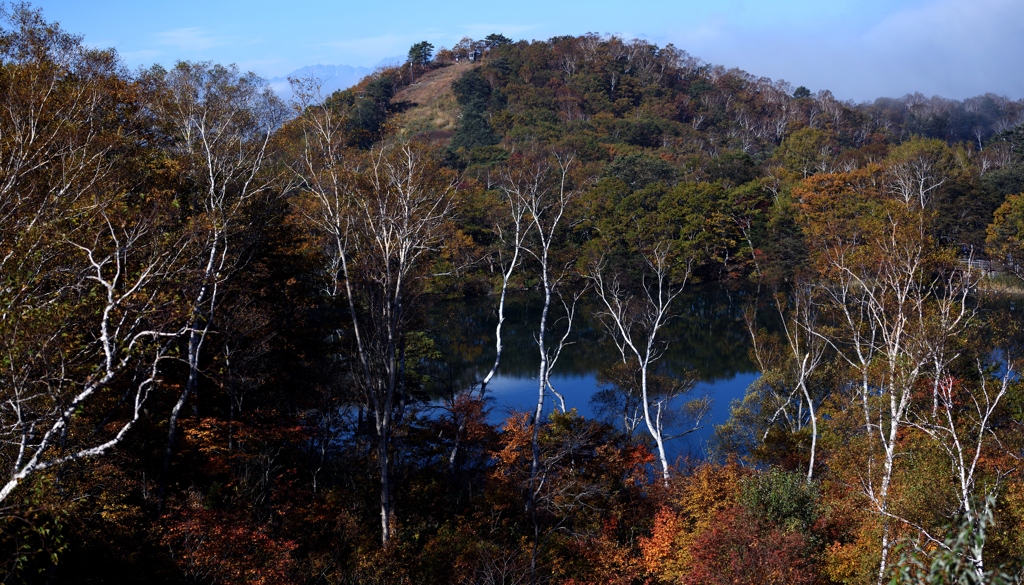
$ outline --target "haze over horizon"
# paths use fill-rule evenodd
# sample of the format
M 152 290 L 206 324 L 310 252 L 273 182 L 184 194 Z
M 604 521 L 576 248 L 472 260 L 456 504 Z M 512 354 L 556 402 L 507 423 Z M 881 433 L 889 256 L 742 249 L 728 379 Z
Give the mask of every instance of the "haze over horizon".
M 427 4 L 402 0 L 383 4 L 313 1 L 300 6 L 264 0 L 211 2 L 142 3 L 117 0 L 46 0 L 32 3 L 69 32 L 84 35 L 87 45 L 115 48 L 129 67 L 172 64 L 177 60 L 208 60 L 233 64 L 271 79 L 316 64 L 370 67 L 387 58 L 405 54 L 412 44 L 426 39 L 436 47 L 450 47 L 464 37 L 479 39 L 493 32 L 528 40 L 593 32 L 645 39 L 663 46 L 669 42 L 703 60 L 817 90 L 829 88 L 838 99 L 864 101 L 916 92 L 960 99 L 989 92 L 1024 99 L 1024 76 L 1009 73 L 1024 57 L 1024 3 L 1007 0 L 839 0 L 826 4 L 804 0 L 785 0 L 770 3 L 739 0 L 704 2 L 685 0 L 669 7 L 653 0 L 637 0 L 628 12 L 608 1 L 545 3 L 535 0 L 443 10 Z

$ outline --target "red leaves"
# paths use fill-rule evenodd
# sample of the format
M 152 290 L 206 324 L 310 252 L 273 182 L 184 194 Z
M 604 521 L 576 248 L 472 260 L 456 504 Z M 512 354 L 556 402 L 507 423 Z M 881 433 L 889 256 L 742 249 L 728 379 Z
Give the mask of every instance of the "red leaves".
M 191 579 L 229 584 L 268 585 L 291 583 L 290 575 L 296 564 L 290 553 L 298 546 L 294 541 L 276 538 L 264 527 L 255 526 L 235 516 L 207 510 L 181 511 L 169 523 L 161 542 L 169 548 L 175 562 L 181 571 Z
M 712 528 L 698 538 L 691 549 L 692 569 L 683 581 L 689 585 L 722 585 L 731 584 L 758 585 L 793 585 L 810 584 L 816 582 L 816 573 L 807 555 L 808 543 L 801 533 L 764 525 L 738 507 L 733 507 L 718 514 Z

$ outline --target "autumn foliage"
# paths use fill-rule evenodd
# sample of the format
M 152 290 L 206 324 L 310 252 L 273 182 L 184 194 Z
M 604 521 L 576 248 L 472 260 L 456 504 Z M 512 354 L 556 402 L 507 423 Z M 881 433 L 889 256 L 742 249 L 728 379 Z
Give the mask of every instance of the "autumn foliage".
M 836 584 L 1000 582 L 1020 577 L 1024 555 L 1024 392 L 1019 304 L 1024 207 L 1023 104 L 994 96 L 942 101 L 915 96 L 860 105 L 703 62 L 675 47 L 594 34 L 529 42 L 493 35 L 432 53 L 424 40 L 403 67 L 380 70 L 353 88 L 320 97 L 315 80 L 294 80 L 298 102 L 287 106 L 257 75 L 206 62 L 127 72 L 114 52 L 91 48 L 25 4 L 0 7 L 0 577 L 3 583 L 382 584 Z M 611 345 L 689 313 L 729 321 L 742 334 L 703 351 L 730 350 L 759 375 L 723 422 L 703 418 L 720 397 L 687 397 L 699 375 L 667 358 L 677 339 L 650 335 L 647 351 L 617 352 Z M 524 302 L 546 293 L 544 355 L 564 365 L 578 351 L 602 360 L 595 416 L 557 395 L 542 373 L 536 412 L 507 409 L 483 372 L 533 372 L 541 336 L 523 329 Z M 726 284 L 730 315 L 671 300 L 691 282 Z M 440 69 L 460 74 L 430 105 L 404 101 L 412 82 L 428 83 Z M 700 430 L 710 436 L 697 457 L 672 458 L 681 436 Z M 656 291 L 673 291 L 655 325 L 641 307 Z M 501 326 L 517 330 L 500 361 L 494 359 Z M 576 337 L 582 312 L 589 312 L 592 338 Z M 596 329 L 614 315 L 622 326 L 611 336 Z M 706 341 L 715 328 L 684 333 Z

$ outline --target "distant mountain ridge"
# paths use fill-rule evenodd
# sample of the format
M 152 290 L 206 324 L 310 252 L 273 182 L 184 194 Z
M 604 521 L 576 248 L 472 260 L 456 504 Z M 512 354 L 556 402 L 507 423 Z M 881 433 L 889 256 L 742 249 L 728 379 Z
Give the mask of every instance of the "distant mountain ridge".
M 285 99 L 293 98 L 293 92 L 288 78 L 297 78 L 302 79 L 312 77 L 322 82 L 321 91 L 322 96 L 326 97 L 335 91 L 348 88 L 356 84 L 364 77 L 374 70 L 367 67 L 355 67 L 347 65 L 328 65 L 318 64 L 300 68 L 284 76 L 271 78 L 269 83 L 274 92 Z
M 346 89 L 356 84 L 362 79 L 377 69 L 383 67 L 391 67 L 399 65 L 405 61 L 402 57 L 386 57 L 371 67 L 343 65 L 329 65 L 319 64 L 306 66 L 291 72 L 286 75 L 269 79 L 270 88 L 283 99 L 290 100 L 293 96 L 289 78 L 297 78 L 302 79 L 312 77 L 322 82 L 321 94 L 324 98 L 336 91 Z

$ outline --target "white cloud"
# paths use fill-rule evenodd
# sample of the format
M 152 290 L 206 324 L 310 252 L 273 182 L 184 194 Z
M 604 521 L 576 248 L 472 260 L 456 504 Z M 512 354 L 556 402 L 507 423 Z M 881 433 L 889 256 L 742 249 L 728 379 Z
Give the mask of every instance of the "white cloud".
M 926 94 L 933 93 L 960 98 L 989 91 L 1008 94 L 1017 98 L 1024 97 L 1024 80 L 1017 74 L 1024 52 L 1024 4 L 1016 0 L 934 0 L 927 3 L 893 13 L 865 34 L 864 43 L 887 77 L 902 80 L 908 91 L 918 90 Z
M 152 49 L 141 49 L 141 50 L 118 52 L 119 56 L 127 63 L 135 65 L 145 65 L 154 62 L 162 53 L 161 51 Z
M 225 45 L 230 41 L 222 37 L 214 36 L 198 27 L 185 27 L 157 33 L 155 37 L 156 44 L 186 51 L 204 50 Z
M 921 0 L 882 13 L 863 26 L 845 27 L 838 20 L 811 27 L 795 22 L 771 28 L 750 29 L 711 19 L 697 22 L 673 36 L 676 44 L 713 63 L 740 67 L 754 74 L 786 79 L 797 85 L 805 85 L 813 89 L 830 89 L 841 99 L 868 100 L 883 96 L 899 96 L 917 91 L 922 93 L 960 99 L 990 91 L 1016 99 L 1024 97 L 1024 78 L 1016 73 L 1024 56 L 1024 3 L 1019 0 Z
M 965 44 L 964 48 L 978 48 L 998 42 L 1012 41 L 1005 34 L 1024 31 L 1024 3 L 1014 0 L 932 0 L 891 14 L 880 22 L 866 35 L 867 39 L 883 42 L 899 42 L 913 45 L 930 44 L 946 46 Z

